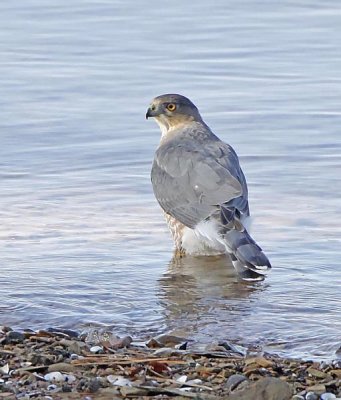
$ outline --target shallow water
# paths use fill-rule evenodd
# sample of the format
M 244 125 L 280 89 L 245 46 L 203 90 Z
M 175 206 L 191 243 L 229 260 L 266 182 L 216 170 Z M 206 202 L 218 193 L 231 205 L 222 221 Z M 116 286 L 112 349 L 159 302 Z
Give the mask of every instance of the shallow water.
M 232 339 L 245 344 L 256 344 L 281 355 L 331 359 L 340 345 L 341 279 L 340 255 L 341 171 L 341 59 L 340 46 L 341 6 L 332 1 L 230 2 L 219 0 L 213 4 L 200 0 L 191 5 L 176 0 L 162 8 L 147 1 L 59 1 L 57 5 L 48 5 L 41 0 L 27 0 L 24 5 L 6 2 L 0 4 L 0 88 L 0 126 L 1 226 L 0 323 L 22 328 L 64 327 L 82 329 L 97 326 L 142 337 L 162 331 L 183 334 L 207 344 L 217 339 Z M 196 258 L 172 259 L 172 244 L 160 210 L 153 197 L 149 175 L 153 153 L 160 136 L 157 125 L 143 119 L 148 103 L 156 94 L 178 91 L 194 100 L 206 121 L 219 136 L 234 146 L 238 153 L 249 184 L 254 236 L 268 255 L 274 267 L 269 277 L 262 283 L 248 284 L 239 282 L 227 260 Z

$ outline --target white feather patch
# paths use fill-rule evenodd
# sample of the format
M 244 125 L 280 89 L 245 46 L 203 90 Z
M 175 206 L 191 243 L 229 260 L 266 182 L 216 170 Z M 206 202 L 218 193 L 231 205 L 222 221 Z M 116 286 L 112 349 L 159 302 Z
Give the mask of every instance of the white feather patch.
M 226 249 L 225 244 L 223 240 L 219 235 L 217 229 L 216 223 L 213 221 L 202 221 L 196 226 L 194 230 L 189 228 L 185 228 L 183 232 L 182 245 L 187 254 L 196 255 L 215 255 L 222 254 L 226 253 Z

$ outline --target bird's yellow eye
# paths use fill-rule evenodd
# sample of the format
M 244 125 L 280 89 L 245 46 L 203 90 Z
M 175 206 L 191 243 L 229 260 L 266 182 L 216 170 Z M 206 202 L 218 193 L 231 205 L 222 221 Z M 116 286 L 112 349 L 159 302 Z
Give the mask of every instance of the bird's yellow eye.
M 174 103 L 170 103 L 167 105 L 167 109 L 170 111 L 174 111 L 176 109 L 176 105 Z

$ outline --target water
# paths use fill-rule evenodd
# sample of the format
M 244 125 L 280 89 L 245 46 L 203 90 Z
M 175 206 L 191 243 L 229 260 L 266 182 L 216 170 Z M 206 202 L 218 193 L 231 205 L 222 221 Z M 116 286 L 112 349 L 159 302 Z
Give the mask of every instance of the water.
M 341 5 L 334 1 L 254 2 L 198 1 L 192 4 L 176 0 L 163 6 L 145 1 L 59 1 L 56 6 L 40 0 L 27 0 L 24 4 L 5 2 L 0 3 L 0 88 L 1 251 L 0 302 L 1 323 L 20 328 L 68 327 L 81 330 L 91 327 L 102 327 L 143 337 L 160 332 L 184 334 L 202 343 L 209 343 L 217 339 L 232 339 L 244 344 L 257 344 L 269 351 L 289 356 L 331 359 L 340 345 L 341 277 L 340 259 L 341 85 Z M 158 128 L 153 122 L 143 120 L 147 105 L 154 96 L 168 92 L 179 92 L 192 98 L 215 133 L 234 146 L 238 153 L 249 184 L 254 236 L 270 258 L 274 267 L 268 279 L 262 283 L 246 284 L 237 280 L 231 266 L 223 259 L 172 259 L 172 243 L 161 213 L 152 194 L 149 174 L 152 157 L 160 135 Z

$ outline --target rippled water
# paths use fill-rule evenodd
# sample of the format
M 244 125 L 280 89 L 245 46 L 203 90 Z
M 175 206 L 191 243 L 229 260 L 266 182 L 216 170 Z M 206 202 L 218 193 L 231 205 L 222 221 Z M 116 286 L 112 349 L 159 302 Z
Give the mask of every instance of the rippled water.
M 158 332 L 181 333 L 206 344 L 216 339 L 233 339 L 245 344 L 259 344 L 269 351 L 291 356 L 334 358 L 341 343 L 340 237 L 341 189 L 341 52 L 341 7 L 336 1 L 234 2 L 223 1 L 186 3 L 176 0 L 163 6 L 145 1 L 60 1 L 54 5 L 38 0 L 27 0 L 22 4 L 3 1 L 0 5 L 0 88 L 0 172 L 1 180 L 0 217 L 1 272 L 0 277 L 0 323 L 22 328 L 57 326 L 79 329 L 100 326 L 141 337 Z M 234 146 L 240 156 L 249 185 L 254 235 L 271 259 L 274 268 L 266 282 L 251 284 L 240 283 L 226 259 L 172 258 L 172 244 L 161 213 L 152 194 L 149 174 L 153 153 L 161 134 L 153 122 L 144 120 L 145 109 L 152 97 L 167 92 L 180 92 L 194 100 L 206 121 L 219 136 Z

